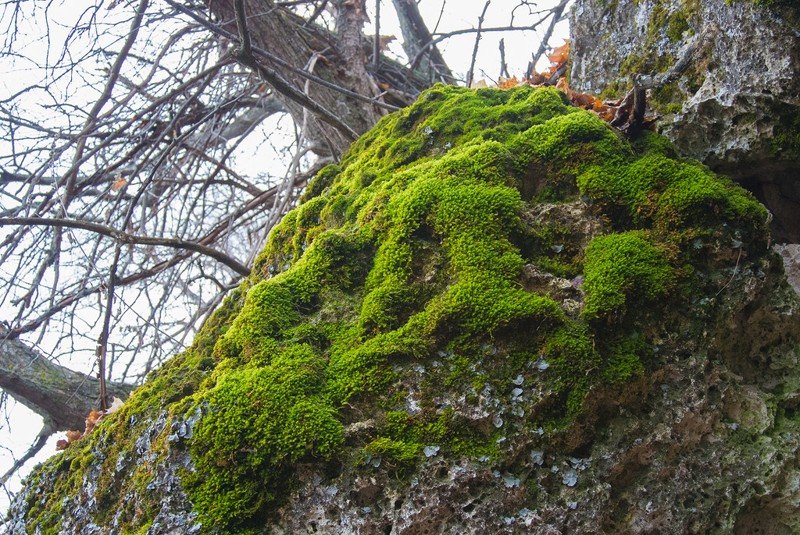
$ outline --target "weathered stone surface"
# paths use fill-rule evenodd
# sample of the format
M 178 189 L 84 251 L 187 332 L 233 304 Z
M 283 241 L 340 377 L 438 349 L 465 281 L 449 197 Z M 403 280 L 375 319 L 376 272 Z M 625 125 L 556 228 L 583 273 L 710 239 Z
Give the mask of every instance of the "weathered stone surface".
M 774 257 L 735 275 L 715 306 L 720 314 L 710 321 L 720 329 L 700 337 L 676 333 L 661 341 L 658 352 L 659 372 L 632 388 L 636 393 L 626 402 L 598 400 L 610 412 L 585 431 L 590 439 L 572 450 L 542 440 L 519 443 L 511 434 L 500 445 L 508 453 L 507 462 L 454 460 L 438 454 L 424 460 L 414 473 L 392 478 L 380 465 L 357 474 L 349 472 L 333 478 L 314 471 L 303 474 L 303 484 L 278 512 L 274 527 L 281 533 L 307 532 L 310 525 L 322 533 L 601 533 L 697 533 L 715 530 L 724 533 L 786 533 L 800 530 L 800 424 L 793 415 L 800 398 L 795 390 L 798 379 L 798 338 L 800 334 L 800 303 L 780 277 L 779 259 Z M 513 417 L 514 397 L 510 393 L 493 392 L 497 410 L 512 422 L 526 417 Z M 526 407 L 533 392 L 523 392 L 522 405 Z M 770 369 L 762 368 L 765 360 L 771 360 Z
M 779 244 L 774 247 L 776 251 L 780 254 L 783 260 L 786 273 L 787 279 L 791 286 L 800 294 L 800 244 Z
M 629 88 L 633 74 L 653 75 L 667 71 L 693 41 L 699 39 L 703 42 L 688 71 L 678 81 L 650 93 L 650 106 L 660 115 L 659 130 L 672 140 L 683 155 L 698 159 L 716 170 L 732 177 L 753 191 L 775 215 L 773 229 L 774 239 L 800 242 L 800 60 L 800 17 L 794 2 L 738 0 L 578 0 L 572 15 L 572 55 L 571 86 L 584 92 L 601 93 L 609 97 L 620 96 Z

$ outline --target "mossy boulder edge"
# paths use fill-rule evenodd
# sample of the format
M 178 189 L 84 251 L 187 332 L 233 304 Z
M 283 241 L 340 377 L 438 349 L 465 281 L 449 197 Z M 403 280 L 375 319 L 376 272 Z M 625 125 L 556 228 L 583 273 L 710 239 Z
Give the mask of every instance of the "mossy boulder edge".
M 431 520 L 422 505 L 387 507 L 387 501 L 435 480 L 455 482 L 454 469 L 459 465 L 490 504 L 456 505 L 435 531 L 474 521 L 488 529 L 520 525 L 621 529 L 634 520 L 625 480 L 596 460 L 617 435 L 646 438 L 652 433 L 642 409 L 678 419 L 671 398 L 723 389 L 727 394 L 700 411 L 717 419 L 701 436 L 721 441 L 732 465 L 769 489 L 768 466 L 745 466 L 746 455 L 758 455 L 760 439 L 769 436 L 770 451 L 793 452 L 798 424 L 791 411 L 798 352 L 797 304 L 769 247 L 768 213 L 748 192 L 696 162 L 678 159 L 670 143 L 650 132 L 630 142 L 591 113 L 572 107 L 556 88 L 471 89 L 436 86 L 408 108 L 388 116 L 355 143 L 339 164 L 326 167 L 310 184 L 302 201 L 272 232 L 249 277 L 208 320 L 190 348 L 164 365 L 91 435 L 47 462 L 30 479 L 11 512 L 28 533 L 74 532 L 92 526 L 119 533 L 162 533 L 166 528 L 228 533 L 292 532 L 306 498 L 335 486 L 326 514 L 305 512 L 322 531 L 392 531 Z M 758 492 L 743 490 L 741 496 L 709 498 L 705 506 L 712 521 L 734 526 L 749 510 Z M 698 466 L 716 457 L 698 442 L 673 454 L 652 452 L 670 469 L 696 454 Z M 729 346 L 732 331 L 771 340 L 739 354 Z M 738 482 L 721 476 L 699 490 L 731 489 Z M 698 384 L 687 385 L 668 373 L 697 373 Z M 442 503 L 461 500 L 454 488 L 442 489 Z M 769 425 L 757 424 L 763 403 Z M 169 492 L 173 501 L 165 511 L 162 494 Z M 769 336 L 750 332 L 769 324 Z M 363 478 L 378 481 L 365 492 Z M 676 484 L 674 493 L 696 492 Z M 710 383 L 711 369 L 723 378 Z

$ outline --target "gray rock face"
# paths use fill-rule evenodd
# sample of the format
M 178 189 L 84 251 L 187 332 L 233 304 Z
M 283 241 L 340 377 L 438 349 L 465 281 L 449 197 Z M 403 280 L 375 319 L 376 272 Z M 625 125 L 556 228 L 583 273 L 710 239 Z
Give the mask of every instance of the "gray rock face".
M 683 155 L 701 160 L 717 171 L 729 175 L 753 191 L 775 214 L 774 237 L 780 241 L 800 241 L 800 71 L 800 14 L 788 1 L 768 8 L 749 0 L 578 0 L 572 15 L 572 66 L 570 84 L 576 90 L 612 97 L 622 96 L 629 87 L 632 74 L 653 75 L 667 71 L 694 40 L 703 39 L 688 71 L 677 81 L 650 93 L 649 104 L 661 117 L 658 129 L 674 142 Z
M 136 441 L 136 447 L 132 452 L 118 455 L 115 461 L 115 474 L 122 481 L 134 466 L 145 464 L 154 466 L 152 477 L 143 490 L 137 489 L 126 490 L 124 500 L 127 509 L 138 510 L 142 508 L 145 501 L 156 501 L 161 506 L 145 533 L 151 535 L 196 535 L 202 529 L 183 490 L 178 472 L 191 465 L 187 453 L 179 447 L 170 447 L 166 456 L 160 457 L 154 451 L 153 441 L 165 432 L 166 414 L 162 413 L 159 417 L 150 422 Z M 99 507 L 97 497 L 99 493 L 100 469 L 110 443 L 102 441 L 91 451 L 92 461 L 80 484 L 80 492 L 75 496 L 64 499 L 61 505 L 62 524 L 58 533 L 62 535 L 79 534 L 83 535 L 120 534 L 127 532 L 119 521 L 126 512 L 119 508 L 103 521 L 97 519 Z M 11 506 L 12 512 L 6 520 L 5 528 L 10 535 L 25 535 L 30 533 L 28 520 L 24 514 L 41 496 L 36 495 L 34 486 L 26 486 L 15 498 Z M 41 487 L 51 488 L 62 473 L 44 475 L 38 483 Z M 195 421 L 191 419 L 176 425 L 190 430 Z M 170 444 L 180 443 L 179 435 L 172 435 L 169 440 Z M 72 470 L 64 466 L 64 471 Z
M 800 294 L 800 244 L 781 244 L 774 247 L 777 253 L 782 257 L 786 273 L 787 279 L 791 286 Z
M 302 474 L 300 486 L 277 512 L 271 528 L 276 533 L 448 534 L 519 533 L 551 534 L 566 533 L 796 533 L 800 528 L 800 423 L 794 414 L 800 397 L 790 392 L 799 375 L 800 300 L 783 280 L 777 254 L 762 264 L 739 270 L 715 304 L 703 304 L 717 310 L 704 337 L 674 334 L 665 337 L 656 358 L 665 365 L 656 375 L 612 399 L 597 399 L 598 413 L 612 411 L 570 437 L 555 437 L 546 431 L 527 442 L 503 438 L 532 410 L 529 381 L 520 381 L 518 395 L 509 383 L 508 392 L 486 392 L 486 402 L 492 413 L 500 414 L 498 448 L 508 454 L 500 464 L 487 457 L 466 462 L 432 454 L 410 473 L 396 474 L 377 461 L 332 477 L 312 468 Z M 442 403 L 458 406 L 458 400 L 442 399 Z M 515 414 L 514 406 L 524 407 L 525 412 Z

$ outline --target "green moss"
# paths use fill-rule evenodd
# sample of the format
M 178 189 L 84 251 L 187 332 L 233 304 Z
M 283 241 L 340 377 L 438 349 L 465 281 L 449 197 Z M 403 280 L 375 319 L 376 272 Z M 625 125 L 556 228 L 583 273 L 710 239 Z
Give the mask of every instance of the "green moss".
M 343 442 L 343 429 L 334 408 L 320 396 L 324 363 L 309 346 L 296 345 L 276 354 L 268 365 L 255 368 L 238 369 L 226 374 L 202 398 L 206 411 L 196 428 L 191 448 L 196 470 L 185 478 L 194 503 L 201 513 L 203 523 L 230 528 L 235 526 L 243 519 L 252 518 L 276 500 L 283 481 L 277 475 L 286 471 L 289 464 L 305 458 L 329 458 Z
M 539 267 L 550 273 L 563 278 L 574 278 L 582 272 L 582 262 L 583 252 L 580 248 L 579 241 L 570 227 L 556 222 L 546 222 L 530 228 L 524 248 L 528 257 L 532 258 Z
M 398 468 L 406 467 L 415 463 L 421 452 L 423 446 L 418 443 L 393 440 L 389 438 L 381 437 L 373 441 L 364 448 L 364 452 L 367 456 L 365 461 L 378 457 Z
M 691 28 L 687 19 L 684 13 L 678 12 L 668 19 L 666 31 L 666 35 L 673 43 L 681 40 L 686 32 L 688 32 Z
M 623 87 L 626 93 L 632 85 L 631 77 L 637 75 L 654 75 L 666 72 L 674 65 L 676 58 L 672 53 L 664 53 L 664 46 L 679 44 L 695 33 L 695 27 L 699 24 L 700 4 L 699 0 L 683 0 L 677 10 L 670 1 L 656 0 L 649 8 L 650 15 L 647 24 L 645 38 L 639 47 L 621 61 L 619 68 L 619 76 L 630 78 L 626 81 L 615 80 L 605 88 L 602 94 L 617 97 L 621 95 L 619 88 Z M 694 93 L 701 84 L 705 74 L 705 66 L 694 66 L 679 81 L 654 90 L 650 104 L 658 113 L 676 113 L 680 111 L 686 96 L 685 92 Z
M 615 12 L 618 6 L 619 2 L 619 0 L 600 0 L 601 4 L 607 7 L 608 12 L 612 13 Z
M 630 82 L 626 82 L 621 80 L 614 80 L 605 87 L 598 96 L 601 100 L 614 100 L 622 97 L 630 90 L 631 86 Z
M 659 155 L 671 159 L 677 159 L 677 152 L 671 142 L 664 136 L 646 130 L 634 138 L 631 143 L 637 155 Z
M 630 302 L 634 300 L 641 306 L 665 295 L 674 277 L 673 271 L 663 250 L 654 245 L 646 233 L 638 230 L 619 234 L 612 234 L 595 238 L 587 247 L 585 261 L 585 281 L 584 286 L 586 294 L 583 316 L 589 319 L 612 319 L 626 314 Z
M 650 75 L 662 73 L 668 71 L 674 64 L 676 60 L 674 56 L 667 54 L 662 55 L 654 51 L 643 53 L 633 53 L 626 57 L 622 62 L 619 69 L 620 75 Z
M 543 354 L 548 358 L 551 365 L 555 390 L 566 398 L 565 408 L 568 415 L 573 416 L 579 413 L 584 399 L 593 381 L 593 377 L 602 367 L 602 358 L 597 352 L 589 329 L 585 324 L 573 323 L 558 330 L 549 337 L 545 345 Z
M 83 444 L 50 461 L 40 472 L 39 486 L 52 485 L 46 501 L 31 505 L 31 530 L 57 531 L 62 500 L 77 493 L 94 451 L 102 451 L 98 521 L 122 518 L 122 529 L 134 532 L 151 521 L 160 504 L 144 501 L 140 512 L 122 500 L 131 492 L 144 497 L 157 465 L 174 447 L 188 448 L 193 464 L 183 474 L 184 489 L 207 530 L 225 532 L 256 531 L 292 491 L 297 464 L 318 464 L 332 469 L 375 469 L 366 456 L 383 458 L 381 467 L 399 472 L 421 460 L 421 447 L 437 444 L 448 456 L 502 455 L 493 428 L 488 430 L 433 401 L 451 394 L 474 402 L 485 387 L 501 391 L 541 355 L 552 364 L 539 387 L 550 394 L 538 418 L 557 418 L 564 427 L 580 417 L 586 398 L 597 388 L 619 385 L 647 371 L 649 342 L 641 325 L 675 283 L 692 257 L 672 253 L 693 232 L 728 232 L 751 238 L 751 252 L 766 243 L 766 211 L 745 192 L 695 163 L 674 160 L 674 150 L 663 138 L 648 133 L 631 144 L 593 114 L 569 106 L 566 97 L 556 89 L 520 87 L 505 91 L 435 86 L 410 107 L 387 116 L 352 146 L 339 165 L 326 167 L 310 185 L 302 202 L 273 230 L 250 275 L 202 328 L 191 348 L 168 362 Z M 562 259 L 549 252 L 557 241 L 570 241 L 573 231 L 562 225 L 530 227 L 520 217 L 528 203 L 574 201 L 581 195 L 614 233 L 594 238 L 584 255 L 577 245 Z M 522 281 L 526 262 L 568 278 L 584 274 L 584 314 L 568 316 L 553 297 L 527 290 Z M 151 432 L 151 460 L 116 471 L 117 460 L 137 457 L 137 437 Z M 199 414 L 192 437 L 174 446 L 167 440 L 173 425 Z M 373 416 L 378 422 L 374 432 L 345 440 L 346 426 Z M 420 387 L 419 414 L 402 411 L 410 382 Z M 424 380 L 415 369 L 442 360 Z M 165 426 L 155 432 L 147 426 L 160 418 Z
M 673 114 L 681 111 L 684 97 L 676 82 L 664 85 L 652 91 L 652 97 L 650 101 L 650 106 L 656 111 L 665 114 Z
M 376 457 L 381 457 L 381 463 L 388 462 L 390 468 L 400 471 L 410 468 L 422 459 L 421 453 L 425 445 L 437 447 L 437 455 L 465 455 L 470 456 L 493 455 L 496 451 L 495 437 L 474 428 L 462 419 L 457 419 L 452 408 L 447 408 L 439 412 L 428 410 L 413 416 L 404 411 L 387 411 L 384 416 L 384 420 L 379 430 L 379 436 L 364 447 L 362 454 L 363 462 L 374 461 Z
M 697 162 L 683 162 L 671 159 L 664 155 L 652 151 L 627 165 L 611 169 L 601 166 L 589 167 L 577 180 L 581 192 L 593 198 L 611 217 L 618 228 L 628 228 L 632 225 L 651 225 L 659 230 L 666 231 L 696 227 L 705 228 L 715 228 L 724 223 L 730 225 L 741 224 L 750 240 L 766 234 L 767 210 L 749 193 L 728 180 L 719 178 Z M 759 237 L 757 247 L 763 243 Z
M 608 357 L 601 373 L 605 383 L 612 385 L 624 384 L 631 379 L 642 374 L 645 370 L 644 363 L 651 355 L 652 349 L 644 336 L 637 332 L 630 333 L 632 334 L 622 333 L 605 342 Z

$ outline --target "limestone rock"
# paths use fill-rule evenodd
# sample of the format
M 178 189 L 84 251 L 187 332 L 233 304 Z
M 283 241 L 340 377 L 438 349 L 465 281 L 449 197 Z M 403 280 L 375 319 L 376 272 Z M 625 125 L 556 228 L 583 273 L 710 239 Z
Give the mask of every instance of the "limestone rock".
M 716 170 L 732 177 L 753 191 L 775 215 L 774 238 L 779 241 L 800 241 L 800 55 L 800 9 L 791 1 L 716 0 L 578 0 L 572 15 L 572 65 L 570 81 L 573 88 L 611 98 L 622 95 L 630 87 L 632 75 L 654 75 L 667 71 L 683 54 L 687 46 L 696 40 L 703 41 L 689 69 L 679 80 L 652 92 L 649 100 L 654 112 L 660 114 L 659 130 L 674 142 L 681 154 L 702 161 Z
M 784 263 L 787 279 L 791 286 L 800 294 L 800 244 L 783 244 L 774 246 L 775 249 L 782 258 Z

